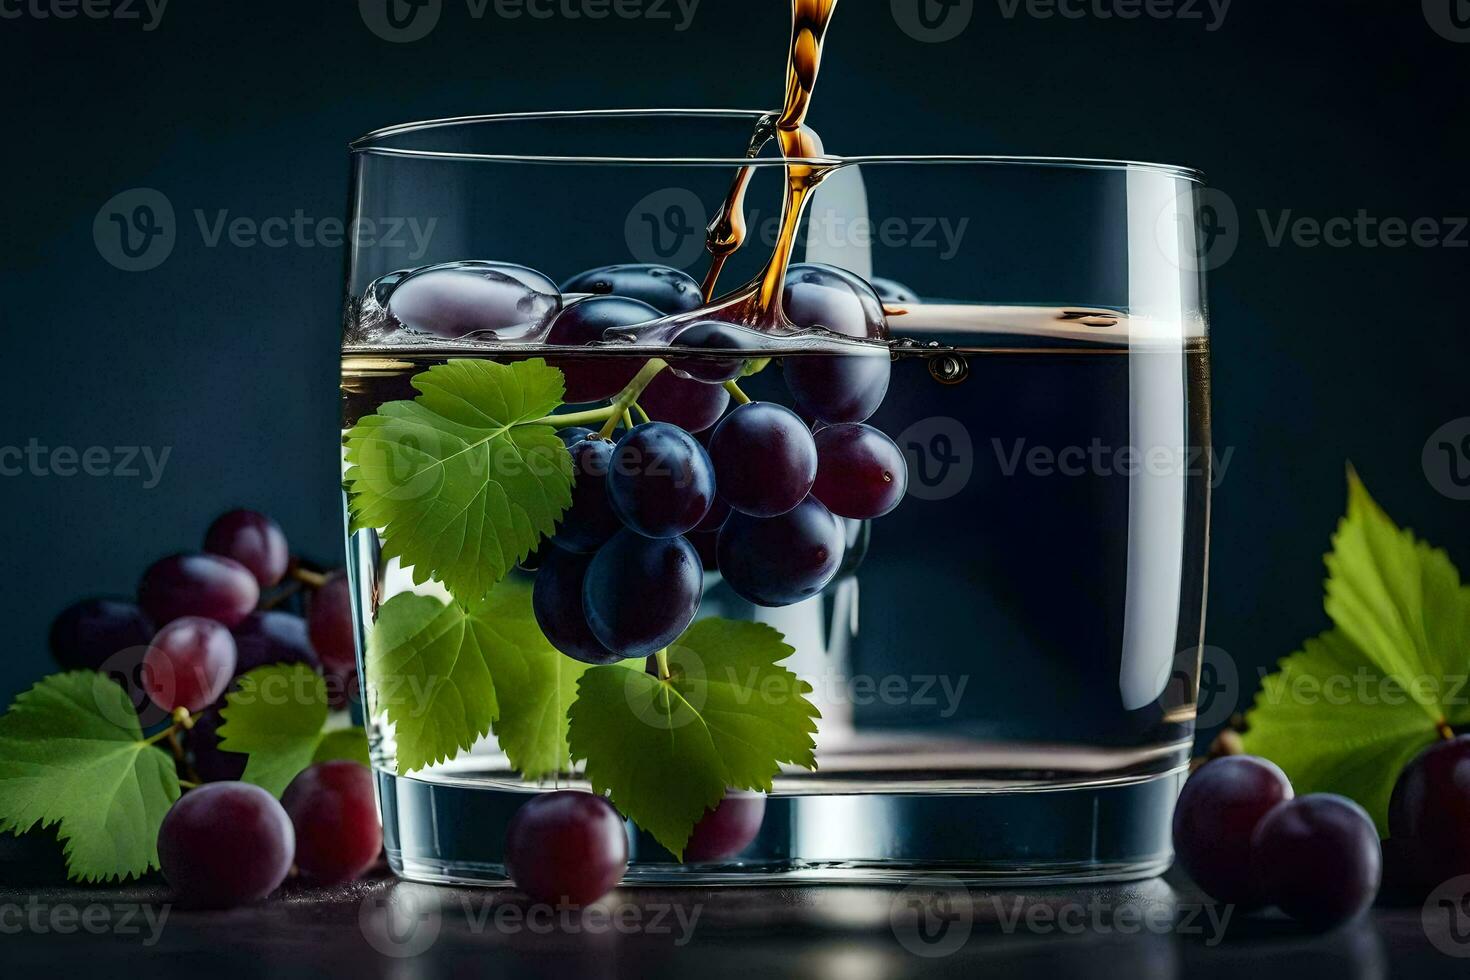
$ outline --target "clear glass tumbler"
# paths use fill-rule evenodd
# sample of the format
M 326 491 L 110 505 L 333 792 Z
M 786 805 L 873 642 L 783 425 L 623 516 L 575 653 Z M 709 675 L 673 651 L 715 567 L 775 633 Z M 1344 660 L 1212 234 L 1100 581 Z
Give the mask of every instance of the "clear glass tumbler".
M 1207 315 L 1197 219 L 1201 178 L 1187 169 L 1133 162 L 970 157 L 821 157 L 840 166 L 815 192 L 791 261 L 832 265 L 878 285 L 888 326 L 889 394 L 868 422 L 894 439 L 907 460 L 907 496 L 892 513 L 872 521 L 845 520 L 846 552 L 839 572 L 819 595 L 778 609 L 752 604 L 709 570 L 698 615 L 770 623 L 796 651 L 786 664 L 813 688 L 817 770 L 782 769 L 768 795 L 735 794 L 735 841 L 681 862 L 630 822 L 632 882 L 901 881 L 925 872 L 987 882 L 1138 878 L 1168 867 L 1171 810 L 1191 752 L 1204 609 L 1211 472 Z M 538 323 L 573 301 L 545 285 L 609 263 L 658 263 L 705 277 L 705 231 L 741 166 L 753 167 L 745 209 L 750 237 L 721 272 L 720 293 L 756 278 L 777 242 L 786 164 L 779 155 L 744 158 L 759 112 L 623 110 L 479 117 L 406 125 L 371 134 L 352 145 L 354 243 L 348 268 L 342 370 L 344 432 L 389 403 L 414 398 L 416 374 L 458 358 L 516 363 L 532 357 L 630 375 L 650 354 L 635 344 L 596 349 L 559 347 L 535 330 L 473 333 L 477 312 L 460 310 L 463 336 L 433 335 L 394 317 L 392 296 L 413 270 L 442 263 L 504 261 L 544 273 L 523 312 Z M 531 793 L 588 786 L 577 764 L 531 783 L 519 778 L 492 733 L 450 759 L 410 770 L 399 757 L 398 727 L 370 682 L 364 696 L 389 863 L 404 878 L 434 882 L 502 883 L 505 824 Z M 376 624 L 384 604 L 408 591 L 444 602 L 445 590 L 384 550 L 384 529 L 351 522 L 348 543 L 363 678 L 373 678 Z M 769 366 L 739 382 L 752 398 L 791 402 L 782 382 L 801 346 L 773 336 L 768 350 L 740 352 Z

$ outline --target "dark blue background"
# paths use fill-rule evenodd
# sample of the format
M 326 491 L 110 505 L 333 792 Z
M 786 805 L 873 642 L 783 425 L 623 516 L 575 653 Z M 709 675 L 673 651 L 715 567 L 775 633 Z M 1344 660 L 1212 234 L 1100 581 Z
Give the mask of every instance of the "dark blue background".
M 148 561 L 193 546 L 214 514 L 242 503 L 276 514 L 300 550 L 333 562 L 340 554 L 335 383 L 343 262 L 341 249 L 203 246 L 192 213 L 325 218 L 345 214 L 348 139 L 394 121 L 519 109 L 654 105 L 746 106 L 774 104 L 788 8 L 784 0 L 705 0 L 685 33 L 665 21 L 470 18 L 463 0 L 447 0 L 439 29 L 420 43 L 391 45 L 367 30 L 354 2 L 227 4 L 174 0 L 153 32 L 130 20 L 0 19 L 0 69 L 6 95 L 0 316 L 5 334 L 6 390 L 0 445 L 172 447 L 160 485 L 119 477 L 0 477 L 5 528 L 0 695 L 7 699 L 51 668 L 44 637 L 53 614 L 83 593 L 129 593 Z M 1165 160 L 1200 167 L 1241 209 L 1238 253 L 1213 275 L 1216 443 L 1235 451 L 1215 505 L 1209 641 L 1232 655 L 1245 681 L 1321 628 L 1321 557 L 1344 500 L 1343 464 L 1351 458 L 1387 509 L 1470 566 L 1469 505 L 1438 494 L 1420 466 L 1425 439 L 1445 422 L 1468 415 L 1466 286 L 1470 248 L 1270 248 L 1257 215 L 1448 217 L 1470 215 L 1465 166 L 1470 156 L 1470 47 L 1434 33 L 1418 4 L 1235 1 L 1218 31 L 1191 20 L 1006 19 L 995 0 L 979 0 L 969 30 L 948 44 L 920 44 L 899 30 L 886 2 L 849 0 L 839 12 L 814 125 L 840 151 L 1050 154 Z M 112 195 L 135 186 L 161 189 L 179 212 L 179 241 L 169 260 L 151 272 L 123 273 L 102 260 L 92 238 L 93 217 Z

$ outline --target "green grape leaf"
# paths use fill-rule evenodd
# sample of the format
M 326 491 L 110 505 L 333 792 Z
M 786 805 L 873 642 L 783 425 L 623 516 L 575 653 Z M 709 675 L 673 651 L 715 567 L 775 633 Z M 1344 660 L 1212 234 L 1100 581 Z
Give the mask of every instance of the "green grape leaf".
M 589 669 L 579 681 L 579 696 L 570 709 L 570 742 L 573 759 L 586 760 L 586 772 L 595 792 L 604 794 L 679 859 L 696 824 L 731 788 L 769 792 L 783 762 L 816 769 L 813 740 L 819 711 L 804 697 L 812 688 L 778 663 L 794 652 L 779 632 L 763 624 L 710 618 L 698 622 L 668 650 L 669 680 L 614 666 Z
M 241 780 L 261 787 L 279 797 L 297 774 L 313 762 L 323 738 L 323 728 L 329 713 L 327 690 L 322 677 L 306 664 L 270 665 L 252 670 L 239 679 L 235 690 L 229 693 L 221 713 L 224 723 L 218 730 L 221 751 L 247 754 L 248 760 Z
M 1470 724 L 1466 685 L 1470 658 L 1470 594 L 1446 555 L 1397 527 L 1371 498 L 1355 473 L 1350 476 L 1348 513 L 1339 526 L 1327 562 L 1326 610 L 1336 626 L 1281 662 L 1278 672 L 1267 677 L 1247 719 L 1244 750 L 1274 760 L 1291 779 L 1298 794 L 1333 791 L 1363 804 L 1386 837 L 1388 803 L 1402 767 L 1453 726 Z
M 503 580 L 474 611 L 475 618 L 484 625 L 485 653 L 496 688 L 500 711 L 493 728 L 502 750 L 524 779 L 537 780 L 566 771 L 570 766 L 570 751 L 567 740 L 568 710 L 576 697 L 578 680 L 590 667 L 560 653 L 547 641 L 533 615 L 531 586 L 519 580 Z
M 70 878 L 89 883 L 139 876 L 158 866 L 157 838 L 162 819 L 181 793 L 174 762 L 166 753 L 144 742 L 134 706 L 122 688 L 108 677 L 92 672 L 74 672 L 47 677 L 19 696 L 0 722 L 0 830 L 23 833 L 38 825 L 58 825 Z
M 320 741 L 312 758 L 312 763 L 340 760 L 354 761 L 366 766 L 370 765 L 369 749 L 365 731 L 360 725 L 323 732 Z
M 376 414 L 364 418 L 345 436 L 349 506 L 355 526 L 381 529 L 385 559 L 398 558 L 411 569 L 416 584 L 437 578 L 462 602 L 479 600 L 552 530 L 571 502 L 572 468 L 569 454 L 551 425 L 536 424 L 560 406 L 564 390 L 563 374 L 539 358 L 507 365 L 463 358 L 429 369 L 411 379 L 420 395 L 413 400 L 386 403 Z

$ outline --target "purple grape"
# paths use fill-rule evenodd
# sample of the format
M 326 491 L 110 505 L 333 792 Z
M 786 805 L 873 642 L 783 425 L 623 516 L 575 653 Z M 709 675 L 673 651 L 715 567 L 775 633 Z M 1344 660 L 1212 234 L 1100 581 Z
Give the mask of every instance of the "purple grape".
M 279 583 L 287 572 L 290 561 L 289 545 L 283 531 L 275 521 L 260 513 L 242 509 L 228 512 L 217 519 L 209 528 L 205 538 L 204 551 L 233 559 L 246 567 L 255 577 L 261 589 L 267 589 Z
M 154 636 L 154 628 L 138 606 L 130 602 L 105 598 L 83 600 L 67 608 L 52 623 L 49 639 L 51 652 L 57 663 L 65 670 L 101 670 L 125 665 L 108 663 L 117 655 L 129 650 L 137 651 L 136 660 L 141 661 L 142 652 Z
M 872 277 L 868 281 L 874 291 L 884 303 L 914 303 L 920 301 L 917 292 L 902 283 L 895 280 L 879 277 Z
M 311 597 L 307 612 L 307 625 L 310 644 L 325 668 L 330 671 L 340 673 L 356 669 L 355 651 L 356 633 L 352 617 L 349 581 L 344 571 L 339 570 L 331 573 Z
M 1470 874 L 1470 736 L 1463 735 L 1450 740 L 1440 741 L 1426 749 L 1407 765 L 1399 777 L 1392 795 L 1388 816 L 1391 838 L 1409 842 L 1417 856 L 1412 860 L 1420 876 L 1438 875 L 1439 880 Z
M 194 771 L 203 781 L 212 783 L 238 780 L 242 776 L 249 757 L 243 753 L 225 751 L 220 748 L 219 728 L 225 723 L 220 710 L 225 702 L 221 701 L 199 713 L 193 719 L 193 727 L 184 733 L 185 744 L 191 754 Z
M 561 295 L 551 280 L 523 266 L 492 262 L 463 262 L 429 267 L 410 273 L 394 287 L 388 298 L 388 311 L 408 329 L 448 339 L 466 338 L 512 340 L 539 333 L 542 327 L 561 307 Z
M 783 308 L 790 322 L 801 328 L 821 328 L 850 338 L 868 340 L 886 340 L 888 332 L 882 301 L 871 285 L 851 272 L 834 266 L 812 263 L 792 264 L 788 271 L 783 294 Z
M 1251 873 L 1251 837 L 1266 814 L 1294 796 L 1287 776 L 1271 762 L 1250 756 L 1228 756 L 1207 762 L 1189 778 L 1179 797 L 1173 817 L 1173 840 L 1178 862 L 1200 888 L 1219 902 L 1252 907 L 1264 904 Z
M 259 598 L 259 586 L 254 576 L 245 566 L 230 558 L 206 554 L 179 554 L 159 560 L 145 572 L 139 590 L 139 604 L 145 614 L 159 627 L 183 616 L 198 616 L 215 620 L 232 629 L 254 610 Z
M 897 445 L 881 431 L 862 424 L 841 424 L 822 428 L 815 436 L 818 464 L 816 479 L 811 492 L 834 513 L 843 517 L 863 520 L 881 517 L 896 508 L 906 492 L 908 472 L 906 459 Z
M 552 539 L 558 547 L 571 552 L 588 553 L 596 550 L 621 528 L 621 523 L 611 504 L 608 494 L 608 478 L 615 446 L 585 428 L 564 429 L 559 433 L 572 458 L 574 477 L 571 506 L 563 515 Z
M 719 421 L 730 403 L 730 393 L 722 386 L 681 377 L 665 370 L 655 377 L 639 396 L 638 404 L 652 419 L 670 423 L 692 433 L 706 432 Z
M 798 415 L 785 407 L 771 402 L 751 402 L 735 409 L 721 423 L 710 440 L 710 456 L 714 465 L 719 496 L 735 510 L 756 517 L 772 517 L 789 512 L 808 497 L 818 473 L 817 449 L 811 432 Z
M 152 702 L 166 712 L 182 707 L 193 713 L 201 711 L 220 697 L 234 675 L 237 657 L 235 644 L 228 630 L 217 622 L 199 617 L 183 617 L 168 624 L 156 634 L 143 660 L 143 686 Z
M 630 327 L 657 319 L 660 314 L 654 307 L 636 300 L 612 296 L 597 296 L 576 302 L 561 312 L 552 323 L 547 336 L 547 344 L 562 347 L 578 347 L 600 344 L 607 330 Z M 565 402 L 573 404 L 605 400 L 620 392 L 632 379 L 642 365 L 641 359 L 625 356 L 607 356 L 590 353 L 585 357 L 549 358 L 548 363 L 562 371 L 565 377 Z
M 686 273 L 668 266 L 652 264 L 620 264 L 589 270 L 578 274 L 561 285 L 563 293 L 587 293 L 618 296 L 637 300 L 649 304 L 663 314 L 669 315 L 693 311 L 702 304 L 700 284 Z
M 545 556 L 533 586 L 533 611 L 545 637 L 558 651 L 580 662 L 596 665 L 615 663 L 623 658 L 609 650 L 594 636 L 588 624 L 584 609 L 584 586 L 587 569 L 593 559 L 588 555 L 550 549 Z
M 508 825 L 505 844 L 505 870 L 517 887 L 535 901 L 550 904 L 586 905 L 603 897 L 616 886 L 627 869 L 628 843 L 624 821 L 604 798 L 570 790 L 536 795 L 521 806 Z
M 717 321 L 704 321 L 695 324 L 680 332 L 672 341 L 674 347 L 722 353 L 729 351 L 758 351 L 767 343 L 764 335 L 748 328 Z M 744 371 L 746 359 L 741 357 L 700 356 L 669 358 L 670 367 L 693 379 L 710 383 L 720 383 L 738 378 Z
M 382 849 L 383 839 L 374 796 L 372 776 L 367 767 L 348 759 L 315 763 L 297 775 L 282 795 L 281 802 L 292 823 L 295 836 L 295 864 L 304 878 L 320 885 L 340 884 L 356 879 L 375 863 Z
M 865 422 L 880 407 L 887 393 L 891 375 L 891 362 L 886 350 L 834 354 L 804 354 L 787 357 L 784 362 L 784 373 L 787 386 L 803 414 L 820 421 L 833 424 Z
M 724 579 L 738 595 L 757 605 L 772 607 L 787 606 L 817 595 L 833 580 L 845 553 L 845 527 L 814 497 L 809 497 L 790 512 L 773 518 L 757 518 L 736 511 L 720 531 L 717 549 L 718 563 Z
M 1310 794 L 1282 804 L 1262 819 L 1252 838 L 1252 866 L 1261 894 L 1291 917 L 1315 929 L 1325 930 L 1356 918 L 1372 904 L 1380 887 L 1382 866 L 1380 843 L 1372 820 L 1361 806 L 1347 798 L 1330 794 Z
M 303 664 L 320 671 L 320 662 L 308 635 L 307 620 L 292 613 L 271 610 L 253 613 L 232 630 L 238 656 L 235 677 L 241 676 L 260 667 L 279 664 Z
M 700 560 L 692 545 L 682 537 L 652 539 L 625 528 L 600 550 L 591 562 L 584 579 L 583 604 L 590 631 L 608 650 L 624 658 L 651 656 L 677 639 L 694 619 L 702 595 L 703 573 Z
M 258 786 L 236 782 L 222 782 L 191 789 L 172 806 L 160 826 L 158 841 L 159 860 L 164 875 L 182 902 L 192 907 L 227 908 L 259 901 L 276 889 L 284 880 L 292 864 L 296 837 L 288 814 L 271 794 Z
M 613 509 L 626 526 L 647 537 L 672 538 L 691 530 L 707 516 L 715 499 L 715 477 L 708 452 L 693 436 L 676 426 L 654 421 L 637 427 L 619 441 L 611 459 L 611 470 L 607 481 L 608 495 Z
M 685 863 L 713 862 L 732 858 L 743 852 L 757 836 L 763 823 L 766 807 L 765 796 L 743 795 L 727 795 L 716 807 L 707 811 L 695 827 L 685 848 L 683 859 Z

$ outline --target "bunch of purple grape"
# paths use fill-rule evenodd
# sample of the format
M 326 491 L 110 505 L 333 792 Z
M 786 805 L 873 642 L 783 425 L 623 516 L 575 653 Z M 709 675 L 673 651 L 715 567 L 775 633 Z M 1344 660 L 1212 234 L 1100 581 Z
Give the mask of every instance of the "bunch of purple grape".
M 772 607 L 794 604 L 821 593 L 843 566 L 850 521 L 874 520 L 895 508 L 906 491 L 907 465 L 895 442 L 866 423 L 887 393 L 891 362 L 885 350 L 791 353 L 784 357 L 784 376 L 799 412 L 773 402 L 749 401 L 735 384 L 770 339 L 756 330 L 708 319 L 685 326 L 672 336 L 669 365 L 639 393 L 634 403 L 649 419 L 613 440 L 584 427 L 561 430 L 575 469 L 573 501 L 540 561 L 533 595 L 537 620 L 553 645 L 574 659 L 595 665 L 652 655 L 675 641 L 697 615 L 705 570 L 718 570 L 735 594 L 757 605 Z M 639 326 L 698 305 L 698 286 L 681 271 L 656 266 L 616 266 L 580 274 L 562 286 L 563 291 L 595 294 L 568 305 L 550 324 L 548 340 L 559 347 L 599 344 L 614 331 Z M 881 339 L 886 333 L 882 303 L 868 283 L 838 268 L 804 265 L 792 268 L 786 285 L 785 311 L 799 327 L 817 327 L 858 339 Z M 602 401 L 622 393 L 643 365 L 632 358 L 559 358 L 571 403 Z
M 302 663 L 323 674 L 334 706 L 346 708 L 357 690 L 355 644 L 346 576 L 341 570 L 325 574 L 310 570 L 292 557 L 285 534 L 273 519 L 251 510 L 234 510 L 219 517 L 207 531 L 202 552 L 176 554 L 157 561 L 143 575 L 135 601 L 106 598 L 84 600 L 64 610 L 53 623 L 49 639 L 53 656 L 65 670 L 95 670 L 112 676 L 127 689 L 146 726 L 166 719 L 179 708 L 187 709 L 194 727 L 186 733 L 192 773 L 204 781 L 237 779 L 245 766 L 243 755 L 218 752 L 216 734 L 225 697 L 235 679 L 261 666 Z M 307 593 L 304 616 L 288 608 Z
M 171 808 L 159 832 L 159 855 L 164 874 L 184 902 L 197 906 L 225 907 L 261 899 L 281 884 L 293 864 L 304 878 L 325 884 L 354 879 L 378 860 L 382 841 L 369 769 L 352 761 L 319 762 L 296 776 L 279 803 L 265 790 L 240 782 L 247 756 L 219 750 L 220 711 L 235 680 L 249 671 L 272 664 L 305 664 L 324 675 L 335 707 L 347 707 L 356 686 L 355 641 L 345 574 L 312 572 L 291 556 L 286 536 L 275 521 L 254 511 L 235 510 L 218 518 L 205 535 L 203 552 L 164 557 L 145 572 L 135 601 L 105 598 L 84 600 L 66 609 L 53 623 L 49 640 L 54 657 L 65 670 L 95 670 L 113 677 L 127 692 L 145 728 L 171 719 L 184 730 L 180 775 L 191 788 Z M 304 615 L 286 610 L 309 590 Z M 230 849 L 217 846 L 222 834 L 232 840 Z

